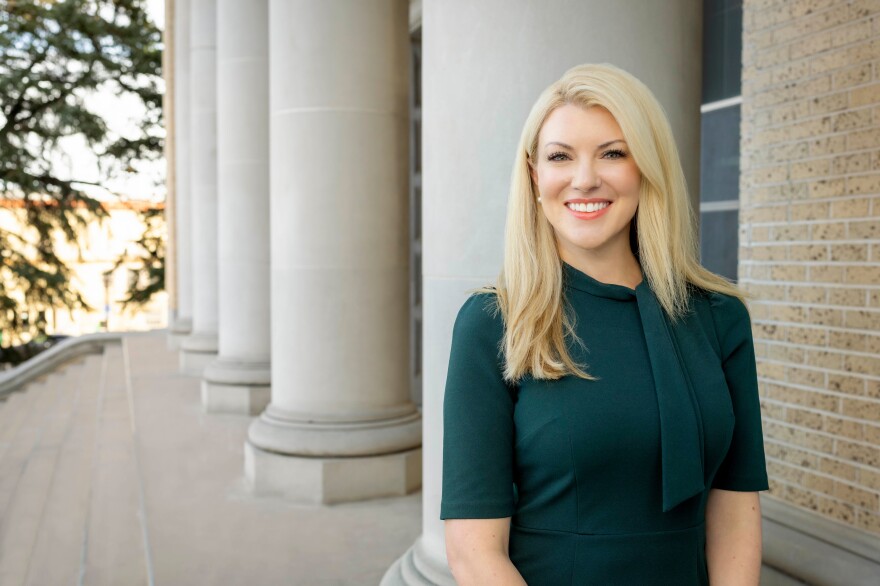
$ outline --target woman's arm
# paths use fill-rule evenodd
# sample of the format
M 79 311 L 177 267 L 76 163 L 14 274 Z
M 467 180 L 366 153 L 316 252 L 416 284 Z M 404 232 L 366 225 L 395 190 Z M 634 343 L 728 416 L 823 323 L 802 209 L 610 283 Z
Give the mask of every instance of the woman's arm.
M 509 558 L 508 552 L 510 525 L 510 517 L 487 519 L 449 519 L 445 521 L 445 536 L 448 563 L 458 586 L 523 586 L 527 584 Z
M 708 496 L 706 512 L 706 555 L 711 586 L 758 586 L 759 582 L 762 557 L 762 536 L 760 502 L 758 492 L 745 492 L 731 491 L 712 488 Z

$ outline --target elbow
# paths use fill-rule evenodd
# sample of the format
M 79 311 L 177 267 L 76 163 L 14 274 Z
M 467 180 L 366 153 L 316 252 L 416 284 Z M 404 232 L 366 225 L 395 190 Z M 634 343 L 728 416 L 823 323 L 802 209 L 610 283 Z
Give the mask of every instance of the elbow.
M 447 564 L 459 586 L 472 585 L 482 585 L 488 583 L 498 583 L 498 577 L 507 575 L 512 566 L 507 555 L 507 544 L 510 518 L 500 518 L 498 519 L 463 519 L 447 520 L 445 527 L 445 540 Z
M 478 556 L 458 556 L 454 554 L 452 556 L 447 552 L 448 567 L 455 581 L 458 586 L 482 586 L 481 574 L 481 570 L 485 568 L 485 563 L 481 565 Z
M 483 586 L 488 583 L 499 583 L 499 576 L 507 576 L 507 568 L 510 564 L 509 558 L 502 552 L 490 549 L 484 550 L 469 548 L 463 544 L 450 546 L 447 541 L 447 564 L 456 584 L 460 586 Z
M 459 544 L 452 540 L 447 535 L 446 542 L 446 550 L 447 564 L 457 584 L 464 584 L 465 565 L 467 558 Z
M 452 575 L 457 585 L 462 586 L 475 585 L 479 584 L 479 571 L 481 567 L 480 552 L 472 547 L 468 547 L 467 543 L 462 543 L 447 537 L 446 542 L 446 548 L 447 564 Z M 484 558 L 482 566 L 486 563 Z

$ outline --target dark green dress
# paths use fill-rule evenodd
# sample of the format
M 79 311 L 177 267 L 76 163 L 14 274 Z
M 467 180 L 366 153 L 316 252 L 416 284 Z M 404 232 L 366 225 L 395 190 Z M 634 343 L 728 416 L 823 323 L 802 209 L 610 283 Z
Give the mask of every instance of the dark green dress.
M 506 385 L 501 376 L 503 319 L 494 312 L 492 294 L 474 294 L 462 305 L 455 323 L 445 394 L 441 519 L 512 517 L 509 556 L 530 586 L 593 585 L 688 586 L 709 585 L 705 553 L 705 506 L 710 487 L 738 491 L 768 490 L 750 317 L 744 304 L 735 297 L 693 289 L 690 313 L 673 328 L 645 279 L 634 289 L 600 282 L 564 262 L 565 294 L 576 315 L 576 330 L 586 349 L 570 344 L 571 356 L 600 380 L 592 382 L 569 375 L 556 381 L 538 381 L 528 376 L 515 385 Z

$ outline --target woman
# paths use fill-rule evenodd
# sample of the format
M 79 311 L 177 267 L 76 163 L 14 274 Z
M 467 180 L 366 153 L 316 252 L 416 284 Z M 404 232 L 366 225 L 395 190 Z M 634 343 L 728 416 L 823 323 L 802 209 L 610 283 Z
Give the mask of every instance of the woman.
M 627 72 L 605 63 L 575 66 L 541 95 L 524 125 L 513 171 L 506 230 L 504 267 L 496 286 L 479 289 L 462 305 L 455 323 L 444 405 L 443 494 L 441 504 L 450 567 L 459 585 L 758 585 L 761 559 L 761 520 L 758 491 L 768 489 L 750 318 L 739 289 L 699 265 L 689 199 L 673 136 L 664 111 L 648 88 Z

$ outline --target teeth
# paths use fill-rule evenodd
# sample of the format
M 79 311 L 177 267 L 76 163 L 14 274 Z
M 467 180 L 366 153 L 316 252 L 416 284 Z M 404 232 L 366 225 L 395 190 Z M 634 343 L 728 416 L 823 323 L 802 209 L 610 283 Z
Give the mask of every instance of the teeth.
M 591 202 L 589 203 L 568 203 L 566 204 L 569 208 L 579 212 L 594 212 L 603 209 L 609 205 L 609 202 Z

